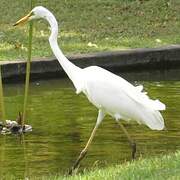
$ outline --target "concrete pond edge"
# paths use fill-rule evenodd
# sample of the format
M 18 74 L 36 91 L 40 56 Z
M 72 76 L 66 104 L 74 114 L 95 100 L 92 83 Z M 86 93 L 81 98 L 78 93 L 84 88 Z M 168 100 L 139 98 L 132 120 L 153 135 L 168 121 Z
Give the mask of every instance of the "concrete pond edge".
M 176 68 L 180 68 L 180 45 L 171 45 L 171 46 L 156 48 L 149 48 L 135 49 L 119 51 L 112 51 L 95 53 L 67 56 L 68 59 L 79 67 L 83 68 L 96 65 L 104 68 L 113 72 L 130 72 L 139 71 L 158 70 L 171 69 Z M 65 77 L 65 73 L 59 64 L 56 58 L 45 58 L 41 59 L 34 59 L 31 64 L 31 79 L 39 79 L 56 78 Z M 26 62 L 18 60 L 16 61 L 0 61 L 0 63 L 2 66 L 2 75 L 4 82 L 13 81 L 19 81 L 25 79 L 26 66 Z

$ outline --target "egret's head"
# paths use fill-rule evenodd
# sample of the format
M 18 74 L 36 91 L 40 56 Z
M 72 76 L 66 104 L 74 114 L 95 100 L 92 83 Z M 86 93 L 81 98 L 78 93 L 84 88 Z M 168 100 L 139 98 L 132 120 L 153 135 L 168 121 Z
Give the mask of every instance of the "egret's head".
M 41 6 L 36 6 L 38 7 L 33 8 L 28 14 L 16 22 L 14 25 L 15 26 L 22 24 L 23 24 L 34 19 L 47 18 L 48 13 L 49 11 L 45 8 Z

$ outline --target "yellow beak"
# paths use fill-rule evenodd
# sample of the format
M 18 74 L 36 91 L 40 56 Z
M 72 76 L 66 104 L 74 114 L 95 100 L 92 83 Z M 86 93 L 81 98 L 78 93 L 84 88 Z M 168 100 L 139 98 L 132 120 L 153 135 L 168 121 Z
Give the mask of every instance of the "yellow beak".
M 12 25 L 15 26 L 20 25 L 26 23 L 29 19 L 31 15 L 31 12 L 19 20 L 14 24 Z

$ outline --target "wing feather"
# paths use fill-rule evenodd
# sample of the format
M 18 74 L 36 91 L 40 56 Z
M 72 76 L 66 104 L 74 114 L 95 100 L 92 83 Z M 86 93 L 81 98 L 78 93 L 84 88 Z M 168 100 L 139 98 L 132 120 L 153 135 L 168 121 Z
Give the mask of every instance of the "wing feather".
M 90 69 L 91 73 L 93 69 L 94 73 L 95 74 L 97 75 L 96 79 L 100 78 L 100 79 L 110 83 L 111 84 L 115 84 L 116 87 L 121 89 L 128 97 L 137 102 L 137 103 L 149 108 L 156 110 L 165 110 L 166 108 L 165 104 L 164 104 L 157 99 L 155 100 L 150 99 L 145 91 L 144 93 L 143 91 L 143 87 L 142 85 L 136 86 L 134 86 L 130 83 L 124 79 L 100 67 L 96 66 L 92 66 L 84 69 L 87 71 L 89 71 Z

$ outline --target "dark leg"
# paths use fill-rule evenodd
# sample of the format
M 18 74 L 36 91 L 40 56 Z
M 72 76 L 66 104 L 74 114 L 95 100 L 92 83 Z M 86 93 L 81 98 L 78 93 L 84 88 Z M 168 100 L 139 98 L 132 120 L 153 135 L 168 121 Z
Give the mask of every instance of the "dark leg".
M 70 169 L 68 174 L 71 175 L 76 168 L 77 168 L 81 161 L 85 156 L 87 153 L 88 148 L 92 141 L 95 135 L 97 129 L 99 125 L 103 119 L 104 118 L 104 114 L 100 109 L 99 112 L 96 125 L 95 126 L 87 143 L 85 147 L 81 152 L 74 164 L 71 169 Z
M 126 135 L 130 144 L 130 145 L 132 149 L 132 158 L 134 161 L 135 157 L 136 149 L 136 144 L 132 139 L 126 129 L 121 122 L 117 121 L 118 124 L 123 131 Z

